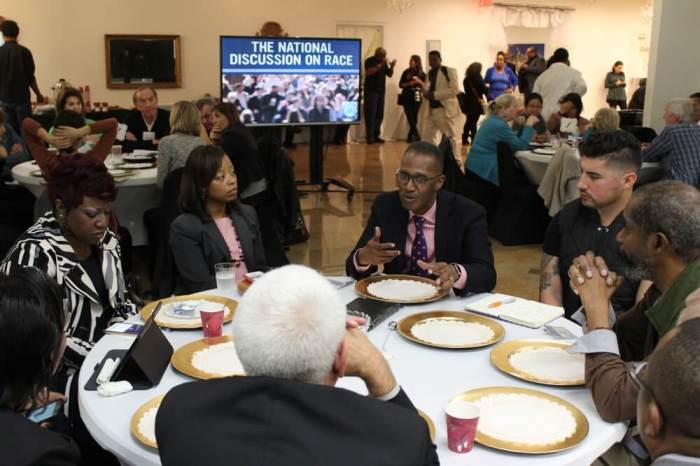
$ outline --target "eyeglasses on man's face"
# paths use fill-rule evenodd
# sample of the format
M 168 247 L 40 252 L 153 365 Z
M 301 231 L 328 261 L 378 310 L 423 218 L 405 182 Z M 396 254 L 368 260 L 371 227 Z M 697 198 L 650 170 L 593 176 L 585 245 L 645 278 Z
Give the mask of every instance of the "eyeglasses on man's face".
M 425 186 L 428 182 L 434 180 L 442 175 L 438 175 L 430 177 L 426 176 L 428 175 L 420 174 L 412 175 L 404 171 L 400 170 L 396 172 L 396 178 L 401 184 L 406 185 L 412 180 L 415 186 L 420 187 Z

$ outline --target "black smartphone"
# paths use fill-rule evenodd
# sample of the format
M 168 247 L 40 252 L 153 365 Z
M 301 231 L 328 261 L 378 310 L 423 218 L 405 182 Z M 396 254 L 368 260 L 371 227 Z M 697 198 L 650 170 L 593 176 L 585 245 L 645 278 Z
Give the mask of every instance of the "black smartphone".
M 38 407 L 31 411 L 25 413 L 25 417 L 31 421 L 39 424 L 50 421 L 60 413 L 63 406 L 63 400 L 58 399 Z

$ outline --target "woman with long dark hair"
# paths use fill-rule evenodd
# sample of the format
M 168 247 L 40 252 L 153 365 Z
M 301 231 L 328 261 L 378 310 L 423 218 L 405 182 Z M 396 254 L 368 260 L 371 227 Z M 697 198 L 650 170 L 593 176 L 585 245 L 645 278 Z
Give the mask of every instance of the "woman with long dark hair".
M 209 145 L 195 148 L 187 160 L 183 171 L 180 200 L 183 213 L 172 223 L 170 231 L 170 243 L 178 273 L 175 293 L 190 293 L 215 288 L 216 283 L 214 267 L 216 263 L 234 263 L 236 267 L 236 280 L 240 281 L 246 272 L 266 268 L 266 258 L 255 208 L 239 202 L 237 176 L 233 164 L 220 147 Z
M 624 65 L 622 61 L 616 61 L 613 66 L 611 71 L 607 73 L 605 80 L 605 86 L 608 90 L 606 101 L 610 107 L 614 109 L 618 107 L 623 110 L 627 108 L 627 98 L 625 90 L 626 84 L 626 78 L 623 69 Z
M 426 79 L 426 74 L 423 70 L 421 58 L 419 55 L 412 55 L 409 61 L 409 67 L 403 71 L 399 84 L 401 91 L 399 98 L 400 104 L 404 107 L 404 111 L 410 127 L 407 139 L 408 143 L 420 140 L 420 136 L 417 127 L 417 119 L 422 99 L 422 86 Z
M 36 268 L 29 267 L 18 269 L 8 276 L 0 276 L 0 433 L 0 450 L 3 464 L 22 465 L 46 464 L 67 466 L 78 464 L 80 454 L 75 444 L 68 438 L 50 430 L 48 423 L 36 423 L 26 417 L 32 410 L 41 413 L 45 405 L 61 398 L 55 395 L 49 396 L 48 390 L 53 374 L 60 362 L 65 345 L 63 331 L 66 320 L 60 288 L 54 281 Z
M 484 112 L 484 98 L 489 91 L 481 75 L 482 67 L 482 63 L 475 62 L 470 64 L 465 73 L 465 77 L 463 81 L 464 95 L 464 106 L 463 111 L 466 116 L 466 120 L 462 136 L 462 141 L 464 145 L 468 144 L 468 140 L 473 142 L 476 134 L 478 121 L 480 117 Z

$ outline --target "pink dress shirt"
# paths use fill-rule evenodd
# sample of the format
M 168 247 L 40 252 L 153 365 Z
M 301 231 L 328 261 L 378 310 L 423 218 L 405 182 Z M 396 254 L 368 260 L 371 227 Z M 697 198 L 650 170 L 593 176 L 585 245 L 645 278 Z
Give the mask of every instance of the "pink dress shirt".
M 436 219 L 437 201 L 435 201 L 431 207 L 422 216 L 424 219 L 423 230 L 427 248 L 427 258 L 426 262 L 430 263 L 435 261 L 435 227 Z M 409 219 L 407 227 L 407 237 L 405 243 L 404 253 L 408 259 L 411 255 L 412 248 L 416 235 L 416 227 L 413 218 L 416 214 L 409 211 Z M 466 286 L 467 276 L 467 272 L 461 264 L 454 264 L 460 269 L 460 278 L 454 283 L 453 287 L 457 289 L 462 289 Z M 362 266 L 357 262 L 357 252 L 353 259 L 355 269 L 359 272 L 365 272 L 370 266 Z
M 230 218 L 228 217 L 217 219 L 215 219 L 215 223 L 221 234 L 226 244 L 229 249 L 232 262 L 235 263 L 236 283 L 240 282 L 244 277 L 247 272 L 247 268 L 245 262 L 243 252 L 235 229 Z

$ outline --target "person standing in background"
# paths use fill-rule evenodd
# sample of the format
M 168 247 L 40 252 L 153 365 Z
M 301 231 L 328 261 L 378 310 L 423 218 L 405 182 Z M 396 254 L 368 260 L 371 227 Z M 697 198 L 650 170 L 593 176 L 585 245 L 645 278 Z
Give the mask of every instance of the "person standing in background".
M 426 79 L 426 75 L 423 69 L 421 59 L 419 55 L 412 55 L 409 62 L 409 67 L 402 73 L 399 84 L 401 89 L 401 93 L 399 98 L 409 124 L 410 128 L 407 138 L 408 143 L 414 142 L 420 140 L 420 136 L 417 127 L 417 120 L 418 114 L 422 100 L 422 84 Z
M 517 85 L 517 77 L 510 67 L 506 65 L 506 56 L 503 51 L 498 52 L 494 66 L 487 69 L 484 80 L 488 86 L 488 100 L 491 101 L 503 94 L 512 94 Z
M 455 68 L 442 66 L 441 56 L 439 51 L 434 50 L 429 53 L 429 61 L 430 69 L 428 73 L 428 82 L 423 85 L 423 95 L 429 102 L 429 113 L 425 133 L 422 137 L 422 141 L 427 141 L 439 146 L 443 134 L 450 140 L 454 156 L 460 168 L 462 167 L 461 156 L 461 138 L 458 136 L 463 125 L 461 108 L 457 97 L 460 91 L 457 72 Z
M 612 67 L 612 71 L 607 73 L 605 80 L 605 86 L 608 90 L 607 98 L 606 100 L 609 106 L 614 109 L 618 107 L 623 110 L 627 108 L 627 98 L 625 90 L 626 84 L 626 79 L 623 70 L 623 61 L 616 61 Z
M 565 95 L 571 93 L 575 93 L 582 97 L 587 92 L 587 86 L 580 72 L 570 67 L 569 54 L 567 50 L 559 47 L 547 61 L 547 69 L 537 79 L 533 87 L 533 91 L 541 95 L 544 102 L 542 116 L 547 120 L 551 114 L 557 112 L 560 99 Z
M 392 77 L 396 61 L 396 59 L 387 64 L 386 51 L 383 47 L 378 47 L 375 51 L 374 55 L 366 59 L 364 65 L 365 72 L 364 91 L 364 112 L 366 128 L 366 138 L 368 144 L 379 143 L 385 142 L 380 137 L 381 125 L 383 120 L 385 92 L 385 81 L 386 77 Z
M 8 122 L 12 125 L 16 132 L 20 133 L 22 120 L 31 115 L 30 87 L 34 92 L 39 103 L 44 102 L 44 97 L 39 89 L 35 76 L 35 65 L 31 51 L 17 42 L 17 38 L 19 34 L 19 25 L 13 20 L 3 20 L 0 26 L 4 43 L 0 48 L 0 105 L 4 110 L 8 118 Z
M 481 115 L 484 114 L 484 96 L 488 93 L 488 89 L 481 75 L 482 68 L 482 64 L 478 62 L 474 62 L 467 68 L 463 82 L 464 92 L 464 97 L 466 120 L 462 136 L 462 144 L 466 145 L 469 141 L 473 142 L 476 134 L 478 121 Z
M 535 47 L 529 47 L 527 50 L 527 60 L 521 67 L 518 75 L 519 79 L 519 85 L 520 89 L 525 96 L 525 100 L 527 100 L 532 92 L 533 87 L 536 80 L 545 69 L 545 62 L 544 58 L 540 57 Z

